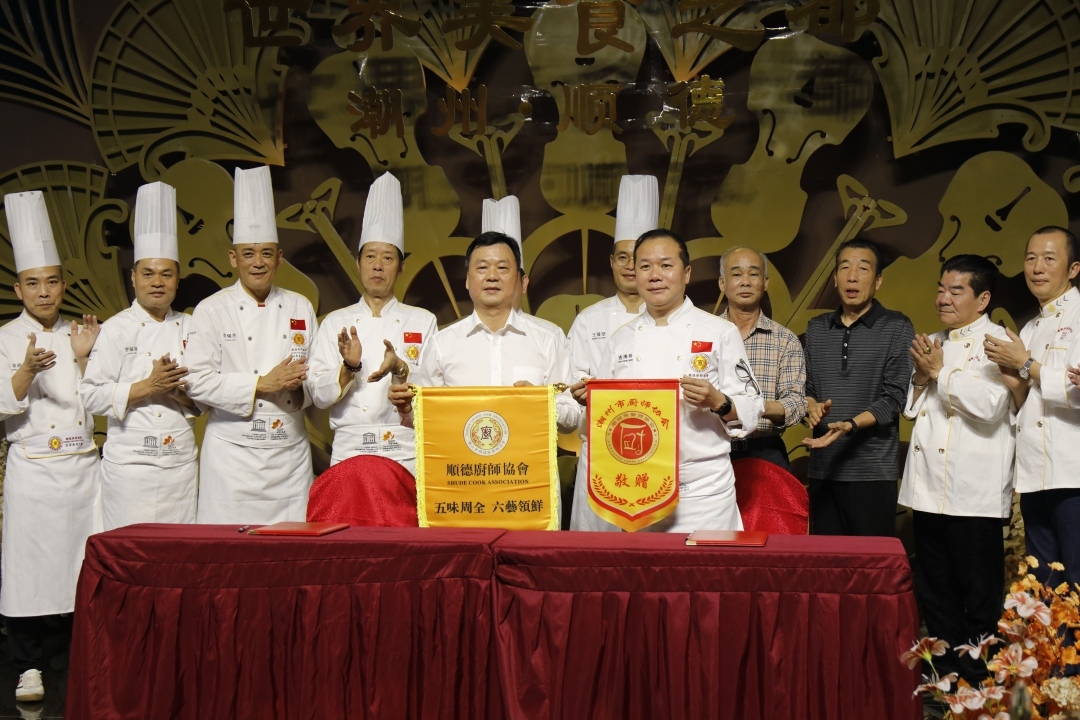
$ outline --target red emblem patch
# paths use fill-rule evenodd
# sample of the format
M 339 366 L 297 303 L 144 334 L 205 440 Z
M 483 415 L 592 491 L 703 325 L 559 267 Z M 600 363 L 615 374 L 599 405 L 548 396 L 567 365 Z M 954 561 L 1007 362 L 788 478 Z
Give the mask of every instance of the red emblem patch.
M 713 343 L 710 341 L 705 341 L 693 340 L 691 346 L 691 352 L 694 353 L 711 352 Z
M 404 332 L 404 343 L 409 344 L 422 344 L 422 333 L 410 332 Z
M 306 319 L 290 319 L 290 331 L 306 331 Z

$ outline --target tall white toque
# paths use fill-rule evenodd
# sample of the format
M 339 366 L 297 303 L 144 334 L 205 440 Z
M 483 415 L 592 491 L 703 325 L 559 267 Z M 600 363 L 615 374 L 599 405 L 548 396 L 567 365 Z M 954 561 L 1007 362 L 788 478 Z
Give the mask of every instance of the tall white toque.
M 155 182 L 140 186 L 137 195 L 134 222 L 134 262 L 144 259 L 168 259 L 179 262 L 175 195 L 175 188 L 163 182 Z
M 659 191 L 656 177 L 649 175 L 624 175 L 621 179 L 616 218 L 614 241 L 635 240 L 643 233 L 657 228 L 659 211 Z
M 234 179 L 234 207 L 233 244 L 278 243 L 273 193 L 270 170 L 267 165 L 249 170 L 236 169 Z
M 521 232 L 519 199 L 515 196 L 509 195 L 501 200 L 485 199 L 482 206 L 482 232 L 500 232 L 512 238 L 517 242 L 521 259 L 521 267 L 524 267 L 524 259 Z
M 20 272 L 43 267 L 60 266 L 61 262 L 55 242 L 42 191 L 30 191 L 28 192 L 6 194 L 3 198 L 11 242 L 13 248 L 16 272 Z
M 374 181 L 369 188 L 363 219 L 359 248 L 368 242 L 381 242 L 393 245 L 404 255 L 404 229 L 403 204 L 400 183 L 395 176 L 387 172 Z

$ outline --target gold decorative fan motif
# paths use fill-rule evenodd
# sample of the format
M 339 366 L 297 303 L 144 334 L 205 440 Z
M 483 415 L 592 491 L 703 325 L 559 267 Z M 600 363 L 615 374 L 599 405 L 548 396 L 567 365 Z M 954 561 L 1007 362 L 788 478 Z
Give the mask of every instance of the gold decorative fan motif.
M 1076 0 L 890 0 L 881 4 L 877 22 L 872 27 L 882 47 L 882 55 L 874 60 L 888 103 L 892 126 L 894 153 L 897 158 L 934 146 L 965 139 L 997 137 L 1001 125 L 1018 123 L 1027 127 L 1022 143 L 1031 152 L 1045 148 L 1052 127 L 1080 131 L 1080 79 L 1076 76 L 1080 70 L 1080 22 Z
M 41 109 L 85 125 L 89 125 L 89 112 L 84 68 L 75 34 L 73 18 L 74 0 L 0 0 L 0 97 Z
M 92 126 L 103 159 L 114 173 L 137 162 L 145 179 L 154 180 L 165 170 L 164 155 L 173 153 L 213 160 L 240 160 L 283 165 L 282 110 L 286 68 L 277 64 L 277 47 L 244 47 L 243 13 L 224 12 L 221 0 L 125 0 L 114 14 L 99 41 L 90 69 Z M 294 19 L 293 24 L 306 36 L 307 26 Z
M 69 162 L 48 162 L 20 167 L 0 176 L 0 194 L 42 190 L 63 268 L 67 289 L 61 311 L 70 315 L 95 314 L 101 321 L 129 306 L 115 248 L 105 244 L 104 225 L 106 221 L 121 223 L 127 220 L 130 211 L 124 202 L 105 197 L 109 173 L 100 166 Z M 20 314 L 22 307 L 12 288 L 16 278 L 14 260 L 5 210 L 0 217 L 0 317 L 7 319 Z

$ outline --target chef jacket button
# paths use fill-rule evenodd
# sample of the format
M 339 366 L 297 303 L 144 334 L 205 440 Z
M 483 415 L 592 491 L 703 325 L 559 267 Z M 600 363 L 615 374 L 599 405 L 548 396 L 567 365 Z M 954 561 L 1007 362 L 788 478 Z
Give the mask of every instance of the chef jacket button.
M 82 421 L 78 421 L 78 425 L 82 426 L 80 425 L 82 425 Z
M 970 342 L 966 343 L 965 344 L 965 348 L 969 348 L 971 344 Z
M 284 333 L 282 336 L 283 339 L 286 339 L 287 336 Z
M 400 321 L 399 319 L 395 319 L 395 323 L 399 323 Z
M 161 417 L 161 413 L 156 413 L 156 416 L 160 418 Z
M 140 323 L 141 328 L 142 327 L 145 327 L 145 323 Z
M 681 355 L 679 356 L 677 356 L 677 360 L 680 360 L 681 362 Z
M 78 362 L 78 359 L 77 358 L 73 358 L 73 362 Z
M 146 354 L 149 356 L 151 355 L 151 354 L 148 350 Z
M 280 308 L 281 310 L 282 306 L 280 303 L 278 306 L 279 310 Z
M 239 310 L 243 311 L 244 307 L 242 304 L 240 307 L 239 305 Z
M 1037 424 L 1038 427 L 1043 427 L 1043 421 L 1038 421 Z
M 1060 313 L 1057 313 L 1056 317 L 1061 317 L 1062 312 L 1058 312 Z
M 915 452 L 920 452 L 921 448 L 917 445 L 915 447 Z
M 174 324 L 177 326 L 179 326 L 180 323 L 177 320 Z
M 258 370 L 256 369 L 257 370 L 253 370 L 253 373 L 258 374 Z
M 363 406 L 362 409 L 363 412 L 367 412 L 367 407 L 365 406 Z
M 252 340 L 252 337 L 250 336 L 249 335 L 247 339 L 250 341 Z
M 942 454 L 945 452 L 944 448 L 939 448 L 938 452 L 940 453 L 938 454 Z
M 54 429 L 55 428 L 55 424 L 50 424 L 50 428 Z
M 639 355 L 637 358 L 636 356 L 636 361 L 639 362 L 641 361 L 641 359 Z
M 1046 344 L 1044 348 L 1044 349 L 1048 349 L 1049 348 L 1049 344 Z
M 1036 325 L 1037 327 L 1040 323 L 1040 321 L 1036 321 Z
M 926 411 L 922 411 L 921 414 L 921 416 L 925 417 L 926 415 Z
M 263 403 L 261 400 L 258 404 L 259 407 L 263 407 Z

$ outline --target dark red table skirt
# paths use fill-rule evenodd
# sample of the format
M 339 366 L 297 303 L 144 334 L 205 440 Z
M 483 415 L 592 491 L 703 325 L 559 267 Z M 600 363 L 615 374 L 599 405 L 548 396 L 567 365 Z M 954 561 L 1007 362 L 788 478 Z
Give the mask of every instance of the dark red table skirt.
M 237 527 L 141 525 L 90 537 L 78 588 L 66 711 L 68 720 L 129 718 L 141 720 L 241 718 L 259 719 L 400 718 L 479 718 L 487 716 L 491 643 L 490 586 L 493 573 L 492 543 L 503 530 L 428 531 L 419 529 L 353 528 L 321 538 L 260 537 L 237 533 Z
M 66 715 L 70 720 L 247 718 L 292 720 L 336 718 L 649 718 L 825 719 L 917 717 L 916 675 L 897 661 L 919 632 L 907 560 L 897 540 L 772 536 L 764 548 L 687 548 L 683 536 L 369 528 L 354 528 L 322 538 L 257 537 L 237 533 L 235 527 L 142 525 L 91 537 L 78 589 Z
M 516 718 L 655 718 L 756 720 L 919 718 L 922 710 L 912 695 L 918 676 L 897 661 L 917 636 L 919 627 L 908 562 L 900 542 L 894 539 L 772 536 L 764 548 L 687 548 L 683 536 L 521 532 L 504 534 L 496 543 L 495 617 L 503 698 L 509 716 Z

